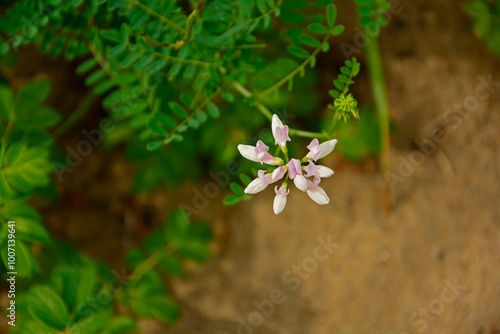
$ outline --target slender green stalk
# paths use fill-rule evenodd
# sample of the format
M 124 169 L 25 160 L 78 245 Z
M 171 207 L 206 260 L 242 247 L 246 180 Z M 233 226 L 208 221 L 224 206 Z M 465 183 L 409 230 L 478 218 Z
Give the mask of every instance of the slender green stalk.
M 104 57 L 99 51 L 94 43 L 90 42 L 88 46 L 95 60 L 108 75 L 112 79 L 116 74 L 114 70 Z
M 306 131 L 294 129 L 289 129 L 289 134 L 291 135 L 303 137 L 308 138 L 316 138 L 320 139 L 321 138 L 326 139 L 330 139 L 330 138 L 329 134 L 325 133 L 315 132 Z
M 65 133 L 74 126 L 74 125 L 85 113 L 94 102 L 97 97 L 94 93 L 89 93 L 76 109 L 57 129 L 54 133 L 56 137 L 59 137 Z
M 372 91 L 379 122 L 381 151 L 381 159 L 380 164 L 383 174 L 389 171 L 390 167 L 390 154 L 389 150 L 390 146 L 389 127 L 389 107 L 387 93 L 383 71 L 383 65 L 377 36 L 373 38 L 370 39 L 366 48 L 367 64 L 369 72 Z
M 262 103 L 260 101 L 256 101 L 254 104 L 257 109 L 270 121 L 272 121 L 272 114 L 270 110 Z M 250 91 L 236 81 L 233 81 L 232 84 L 235 89 L 243 96 L 247 98 L 251 98 L 253 95 Z
M 212 65 L 211 63 L 192 59 L 185 59 L 168 55 L 157 52 L 152 52 L 153 57 L 164 58 L 175 62 L 179 62 L 185 64 L 190 64 L 195 66 L 208 67 Z
M 332 134 L 335 127 L 339 119 L 337 116 L 338 110 L 335 110 L 335 112 L 333 116 L 332 122 L 329 128 L 328 133 L 331 134 Z

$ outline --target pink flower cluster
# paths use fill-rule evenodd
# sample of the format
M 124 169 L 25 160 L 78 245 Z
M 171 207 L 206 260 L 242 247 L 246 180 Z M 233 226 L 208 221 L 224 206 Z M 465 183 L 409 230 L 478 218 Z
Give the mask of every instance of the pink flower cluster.
M 272 131 L 275 142 L 285 154 L 287 162 L 285 163 L 280 157 L 275 157 L 268 153 L 269 147 L 259 140 L 255 146 L 247 145 L 238 145 L 238 149 L 242 156 L 253 161 L 278 167 L 271 171 L 261 170 L 258 171 L 258 177 L 251 182 L 245 189 L 245 193 L 250 194 L 255 194 L 263 190 L 269 185 L 285 178 L 284 182 L 279 189 L 275 185 L 275 191 L 276 195 L 273 207 L 275 215 L 281 213 L 286 205 L 287 201 L 287 197 L 290 191 L 287 187 L 288 178 L 292 180 L 298 189 L 307 193 L 312 200 L 321 205 L 328 204 L 330 200 L 325 191 L 319 185 L 322 178 L 326 178 L 332 176 L 335 172 L 331 169 L 321 165 L 315 165 L 316 161 L 330 154 L 334 149 L 337 143 L 337 139 L 327 141 L 320 144 L 318 139 L 313 139 L 307 147 L 310 152 L 301 160 L 293 158 L 288 161 L 286 142 L 291 140 L 288 135 L 289 129 L 287 125 L 285 127 L 277 115 L 273 115 L 272 122 Z

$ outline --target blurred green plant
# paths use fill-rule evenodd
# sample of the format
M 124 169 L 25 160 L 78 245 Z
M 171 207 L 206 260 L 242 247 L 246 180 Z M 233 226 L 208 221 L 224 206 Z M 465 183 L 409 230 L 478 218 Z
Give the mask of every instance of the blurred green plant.
M 71 130 L 95 100 L 100 100 L 116 129 L 105 137 L 106 148 L 124 144 L 126 158 L 139 166 L 132 189 L 138 194 L 163 186 L 175 188 L 187 180 L 196 181 L 210 170 L 218 170 L 237 155 L 236 144 L 249 140 L 254 132 L 267 143 L 270 137 L 261 132 L 278 108 L 291 117 L 287 124 L 306 124 L 317 131 L 307 131 L 291 128 L 290 136 L 329 139 L 338 134 L 344 154 L 352 159 L 387 151 L 388 139 L 384 127 L 388 116 L 380 58 L 376 43 L 367 49 L 379 118 L 380 130 L 377 137 L 375 117 L 351 123 L 337 123 L 339 119 L 359 118 L 358 102 L 350 90 L 361 67 L 355 58 L 347 59 L 329 93 L 333 99 L 323 117 L 306 117 L 317 110 L 321 102 L 316 86 L 319 75 L 314 69 L 321 54 L 329 51 L 332 40 L 343 33 L 345 27 L 337 22 L 337 7 L 329 0 L 256 0 L 159 1 L 153 0 L 19 0 L 9 7 L 0 21 L 0 54 L 13 56 L 21 47 L 32 44 L 46 55 L 77 61 L 76 74 L 81 75 L 88 90 L 85 100 L 56 130 L 51 129 L 62 120 L 57 112 L 42 104 L 51 89 L 46 80 L 35 80 L 24 85 L 15 97 L 8 87 L 0 86 L 0 132 L 1 136 L 0 213 L 2 224 L 0 244 L 4 258 L 7 222 L 16 219 L 18 238 L 16 242 L 18 274 L 25 279 L 19 297 L 21 326 L 15 328 L 13 333 L 137 333 L 137 319 L 154 317 L 170 324 L 179 317 L 179 308 L 166 288 L 163 276 L 176 277 L 185 274 L 185 261 L 204 263 L 210 256 L 209 243 L 213 237 L 207 225 L 190 221 L 182 212 L 176 211 L 166 219 L 164 225 L 145 239 L 142 247 L 131 252 L 127 258 L 131 275 L 125 282 L 115 285 L 116 278 L 109 267 L 89 259 L 70 247 L 50 237 L 35 210 L 25 203 L 43 189 L 54 187 L 50 179 L 52 153 L 56 148 L 54 139 Z M 386 0 L 355 0 L 360 4 L 361 25 L 384 24 L 382 15 L 388 7 Z M 250 198 L 239 182 L 247 186 L 251 179 L 244 173 L 228 185 L 233 193 L 225 198 L 224 204 L 231 205 Z M 377 148 L 371 141 L 375 139 L 386 138 Z M 105 303 L 99 302 L 103 295 L 109 297 Z
M 359 111 L 362 116 L 358 122 L 339 123 L 338 128 L 338 136 L 345 139 L 338 143 L 338 146 L 343 155 L 352 160 L 356 161 L 360 161 L 365 158 L 378 155 L 381 149 L 380 144 L 380 137 L 377 116 L 373 109 L 368 107 L 366 107 Z
M 234 205 L 238 203 L 243 200 L 248 200 L 252 198 L 252 196 L 248 194 L 244 193 L 244 188 L 250 184 L 252 180 L 246 173 L 240 173 L 239 178 L 243 186 L 236 182 L 231 182 L 230 187 L 232 194 L 227 195 L 224 199 L 224 204 L 229 206 L 230 205 Z M 254 177 L 258 174 L 255 173 Z
M 335 88 L 330 90 L 329 93 L 334 99 L 333 104 L 329 104 L 328 108 L 335 111 L 330 129 L 333 130 L 338 120 L 343 119 L 345 123 L 350 117 L 359 118 L 358 102 L 349 91 L 349 86 L 354 84 L 354 78 L 359 74 L 360 68 L 360 64 L 354 56 L 351 60 L 345 60 L 345 66 L 341 66 L 339 77 L 333 81 Z
M 300 0 L 284 2 L 280 0 L 252 1 L 215 0 L 197 3 L 189 2 L 192 11 L 186 15 L 182 1 L 157 2 L 152 0 L 64 1 L 60 0 L 42 1 L 21 0 L 7 10 L 0 26 L 6 37 L 0 47 L 0 52 L 7 53 L 27 44 L 37 44 L 42 52 L 54 57 L 62 55 L 67 59 L 86 58 L 76 69 L 77 74 L 85 76 L 85 83 L 91 91 L 82 105 L 88 107 L 90 101 L 103 96 L 103 105 L 109 112 L 118 130 L 106 137 L 109 145 L 125 142 L 130 146 L 127 156 L 139 165 L 139 172 L 136 177 L 137 190 L 149 190 L 162 184 L 172 188 L 187 180 L 196 181 L 203 172 L 197 167 L 189 173 L 177 173 L 173 178 L 170 172 L 183 170 L 189 157 L 192 166 L 205 166 L 200 162 L 211 156 L 209 169 L 219 169 L 227 160 L 236 158 L 237 154 L 235 147 L 245 135 L 263 127 L 265 118 L 270 119 L 270 109 L 293 104 L 293 113 L 301 114 L 313 111 L 318 104 L 313 82 L 306 72 L 306 68 L 315 68 L 317 55 L 330 49 L 330 40 L 344 31 L 344 26 L 337 24 L 337 7 L 328 0 L 308 1 Z M 291 135 L 328 138 L 334 134 L 327 123 L 322 131 L 314 132 L 291 129 Z M 136 143 L 138 139 L 150 151 L 157 150 L 152 156 L 157 162 L 169 160 L 169 168 L 151 170 L 153 159 L 142 159 L 148 153 Z M 62 127 L 65 132 L 84 114 L 81 107 Z M 193 146 L 198 137 L 204 139 L 203 145 Z M 255 108 L 262 116 L 252 113 L 248 106 Z M 219 128 L 218 135 L 213 137 L 214 128 Z M 158 150 L 168 144 L 171 150 Z M 181 159 L 169 159 L 177 154 Z
M 50 83 L 45 80 L 35 80 L 22 86 L 16 96 L 8 86 L 0 86 L 0 169 L 0 215 L 1 219 L 0 240 L 0 248 L 3 265 L 8 268 L 7 256 L 8 252 L 8 220 L 16 220 L 16 248 L 17 272 L 20 277 L 29 278 L 40 271 L 33 250 L 32 244 L 46 244 L 50 241 L 50 237 L 43 225 L 39 213 L 26 203 L 34 193 L 36 187 L 43 187 L 48 185 L 50 181 L 49 174 L 52 170 L 49 155 L 53 140 L 53 136 L 47 131 L 60 121 L 61 117 L 55 110 L 42 104 L 50 92 Z
M 39 275 L 28 285 L 24 285 L 16 291 L 17 321 L 12 333 L 32 334 L 73 333 L 90 334 L 99 333 L 112 334 L 137 333 L 137 318 L 155 318 L 169 325 L 177 321 L 180 315 L 180 308 L 165 286 L 164 277 L 181 277 L 185 275 L 185 262 L 204 263 L 212 256 L 209 245 L 213 238 L 211 230 L 207 224 L 200 222 L 191 222 L 184 211 L 176 210 L 169 215 L 162 226 L 145 240 L 141 248 L 131 250 L 127 256 L 129 270 L 118 272 L 112 270 L 107 265 L 90 260 L 70 246 L 55 240 L 40 253 L 40 260 L 50 269 Z
M 496 0 L 491 1 L 481 0 L 470 0 L 465 5 L 465 10 L 470 16 L 472 20 L 472 28 L 475 34 L 482 40 L 496 53 L 500 56 L 500 1 Z
M 390 127 L 389 106 L 386 85 L 383 70 L 383 63 L 378 40 L 381 29 L 388 24 L 388 20 L 384 15 L 390 7 L 390 0 L 355 0 L 358 5 L 359 23 L 367 38 L 366 45 L 367 66 L 369 73 L 372 92 L 374 99 L 375 109 L 377 113 L 380 137 L 380 167 L 384 175 L 390 170 Z
M 0 86 L 0 159 L 2 171 L 0 175 L 0 247 L 2 263 L 7 272 L 12 271 L 7 256 L 9 247 L 15 249 L 15 269 L 18 278 L 22 280 L 16 291 L 18 325 L 12 328 L 12 333 L 59 333 L 63 331 L 70 333 L 137 333 L 136 317 L 116 313 L 118 304 L 142 318 L 155 317 L 167 323 L 175 322 L 179 316 L 179 307 L 169 294 L 161 278 L 161 273 L 170 277 L 179 277 L 185 274 L 184 264 L 187 260 L 204 264 L 211 256 L 209 245 L 213 237 L 209 225 L 199 222 L 191 222 L 183 211 L 174 211 L 159 230 L 153 233 L 145 240 L 142 248 L 130 252 L 128 259 L 132 273 L 118 283 L 110 268 L 92 261 L 71 248 L 53 239 L 43 226 L 40 215 L 26 202 L 36 194 L 36 188 L 47 187 L 51 181 L 49 174 L 52 170 L 52 162 L 49 157 L 54 145 L 54 137 L 48 130 L 56 125 L 61 118 L 58 112 L 42 104 L 50 92 L 50 83 L 46 80 L 33 80 L 24 85 L 16 95 L 6 86 Z M 15 243 L 8 243 L 8 235 L 11 228 L 15 229 Z M 10 220 L 15 221 L 15 225 L 8 224 Z

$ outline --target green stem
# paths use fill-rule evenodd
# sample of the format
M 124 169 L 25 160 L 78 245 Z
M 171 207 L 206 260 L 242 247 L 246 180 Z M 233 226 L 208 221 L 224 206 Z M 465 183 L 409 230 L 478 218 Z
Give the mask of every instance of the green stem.
M 320 139 L 321 138 L 326 139 L 330 139 L 330 138 L 329 134 L 325 133 L 315 132 L 306 131 L 294 129 L 289 129 L 289 134 L 293 136 L 298 136 L 308 138 L 316 138 Z
M 368 41 L 368 44 L 366 48 L 367 62 L 371 84 L 372 92 L 379 121 L 381 152 L 381 159 L 380 164 L 383 174 L 389 171 L 390 167 L 390 155 L 389 148 L 390 144 L 389 129 L 389 106 L 383 70 L 383 65 L 378 40 L 377 36 Z
M 94 43 L 90 42 L 88 46 L 95 60 L 108 75 L 112 79 L 116 74 L 114 70 L 104 57 L 99 51 Z
M 337 117 L 338 110 L 336 109 L 335 108 L 335 112 L 333 116 L 332 122 L 329 128 L 328 133 L 331 134 L 332 134 L 335 127 L 339 119 L 339 117 Z
M 65 133 L 71 128 L 72 128 L 77 121 L 82 117 L 96 99 L 97 97 L 94 93 L 89 93 L 76 109 L 57 129 L 54 133 L 56 137 L 59 137 Z
M 312 132 L 294 129 L 289 129 L 289 134 L 292 135 L 304 137 L 309 138 L 323 138 L 328 139 L 331 137 L 326 133 Z M 272 121 L 272 113 L 261 101 L 256 101 L 252 104 L 270 121 Z M 250 91 L 236 81 L 232 81 L 232 85 L 240 94 L 246 98 L 250 98 L 254 95 Z
M 262 43 L 258 43 L 260 44 L 245 44 L 228 46 L 224 46 L 219 49 L 223 50 L 242 49 L 246 49 L 263 48 L 268 47 L 268 44 Z
M 153 57 L 164 58 L 167 60 L 171 60 L 175 62 L 179 62 L 185 64 L 190 64 L 196 66 L 204 67 L 208 67 L 212 65 L 211 63 L 192 59 L 185 59 L 168 55 L 157 52 L 152 52 Z
M 246 98 L 251 98 L 253 95 L 250 91 L 236 81 L 233 81 L 232 84 L 233 88 L 235 88 L 240 94 Z M 259 101 L 255 101 L 254 106 L 270 121 L 272 121 L 272 114 L 269 110 L 264 104 Z

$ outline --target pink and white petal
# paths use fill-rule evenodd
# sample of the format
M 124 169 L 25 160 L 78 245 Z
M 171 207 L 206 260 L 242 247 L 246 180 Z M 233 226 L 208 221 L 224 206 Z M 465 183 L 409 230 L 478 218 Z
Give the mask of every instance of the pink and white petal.
M 279 128 L 283 127 L 283 124 L 279 118 L 275 113 L 272 118 L 272 132 L 275 139 L 277 139 L 276 133 L 276 129 Z
M 287 196 L 281 195 L 282 194 L 277 194 L 275 197 L 273 205 L 273 209 L 275 214 L 277 215 L 283 211 L 286 205 L 287 201 Z
M 297 159 L 291 159 L 286 166 L 287 166 L 289 173 L 289 175 L 290 179 L 294 179 L 296 176 L 297 175 L 301 175 L 302 173 L 301 164 L 299 160 Z
M 284 162 L 283 161 L 281 158 L 275 157 L 271 155 L 267 152 L 263 152 L 258 154 L 258 162 L 259 162 L 271 165 L 279 165 Z
M 318 186 L 317 186 L 312 189 L 306 191 L 306 192 L 310 198 L 318 204 L 320 205 L 324 205 L 329 204 L 330 200 L 324 189 Z
M 255 194 L 265 189 L 268 185 L 262 178 L 256 178 L 245 188 L 244 192 L 248 194 Z
M 315 168 L 316 166 L 313 161 L 309 161 L 309 164 L 305 167 L 306 175 L 304 176 L 309 177 L 310 177 L 314 176 L 315 172 Z
M 322 165 L 318 165 L 315 167 L 314 174 L 314 175 L 319 177 L 322 178 L 327 178 L 333 175 L 334 175 L 334 171 L 332 169 Z
M 266 152 L 270 149 L 269 148 L 265 143 L 260 140 L 258 140 L 255 148 L 257 152 L 257 153 Z
M 287 169 L 286 168 L 285 166 L 279 166 L 279 167 L 275 169 L 272 173 L 272 177 L 273 181 L 274 182 L 278 180 L 282 179 L 285 174 Z
M 241 144 L 237 146 L 237 147 L 241 155 L 247 159 L 252 161 L 259 162 L 260 162 L 257 156 L 256 151 L 256 147 L 249 145 L 243 145 Z
M 322 158 L 330 154 L 334 149 L 338 141 L 337 139 L 333 139 L 322 143 L 319 145 L 320 151 L 319 155 L 318 156 L 315 160 L 317 160 Z
M 302 191 L 306 191 L 308 187 L 308 183 L 306 178 L 302 175 L 296 175 L 294 179 L 294 183 L 297 188 Z
M 284 184 L 280 187 L 279 191 L 277 185 L 274 190 L 275 190 L 276 196 L 274 200 L 273 207 L 274 213 L 277 215 L 282 212 L 287 202 L 287 197 L 290 191 L 289 189 L 287 192 L 287 188 Z
M 274 137 L 275 139 L 275 144 L 279 145 L 282 149 L 285 146 L 287 141 L 291 141 L 291 140 L 288 134 L 289 130 L 288 126 L 282 126 L 284 127 L 279 127 L 275 129 Z
M 317 160 L 320 153 L 320 149 L 319 140 L 315 138 L 311 142 L 307 147 L 310 151 L 306 156 L 308 160 L 312 160 L 316 161 Z

